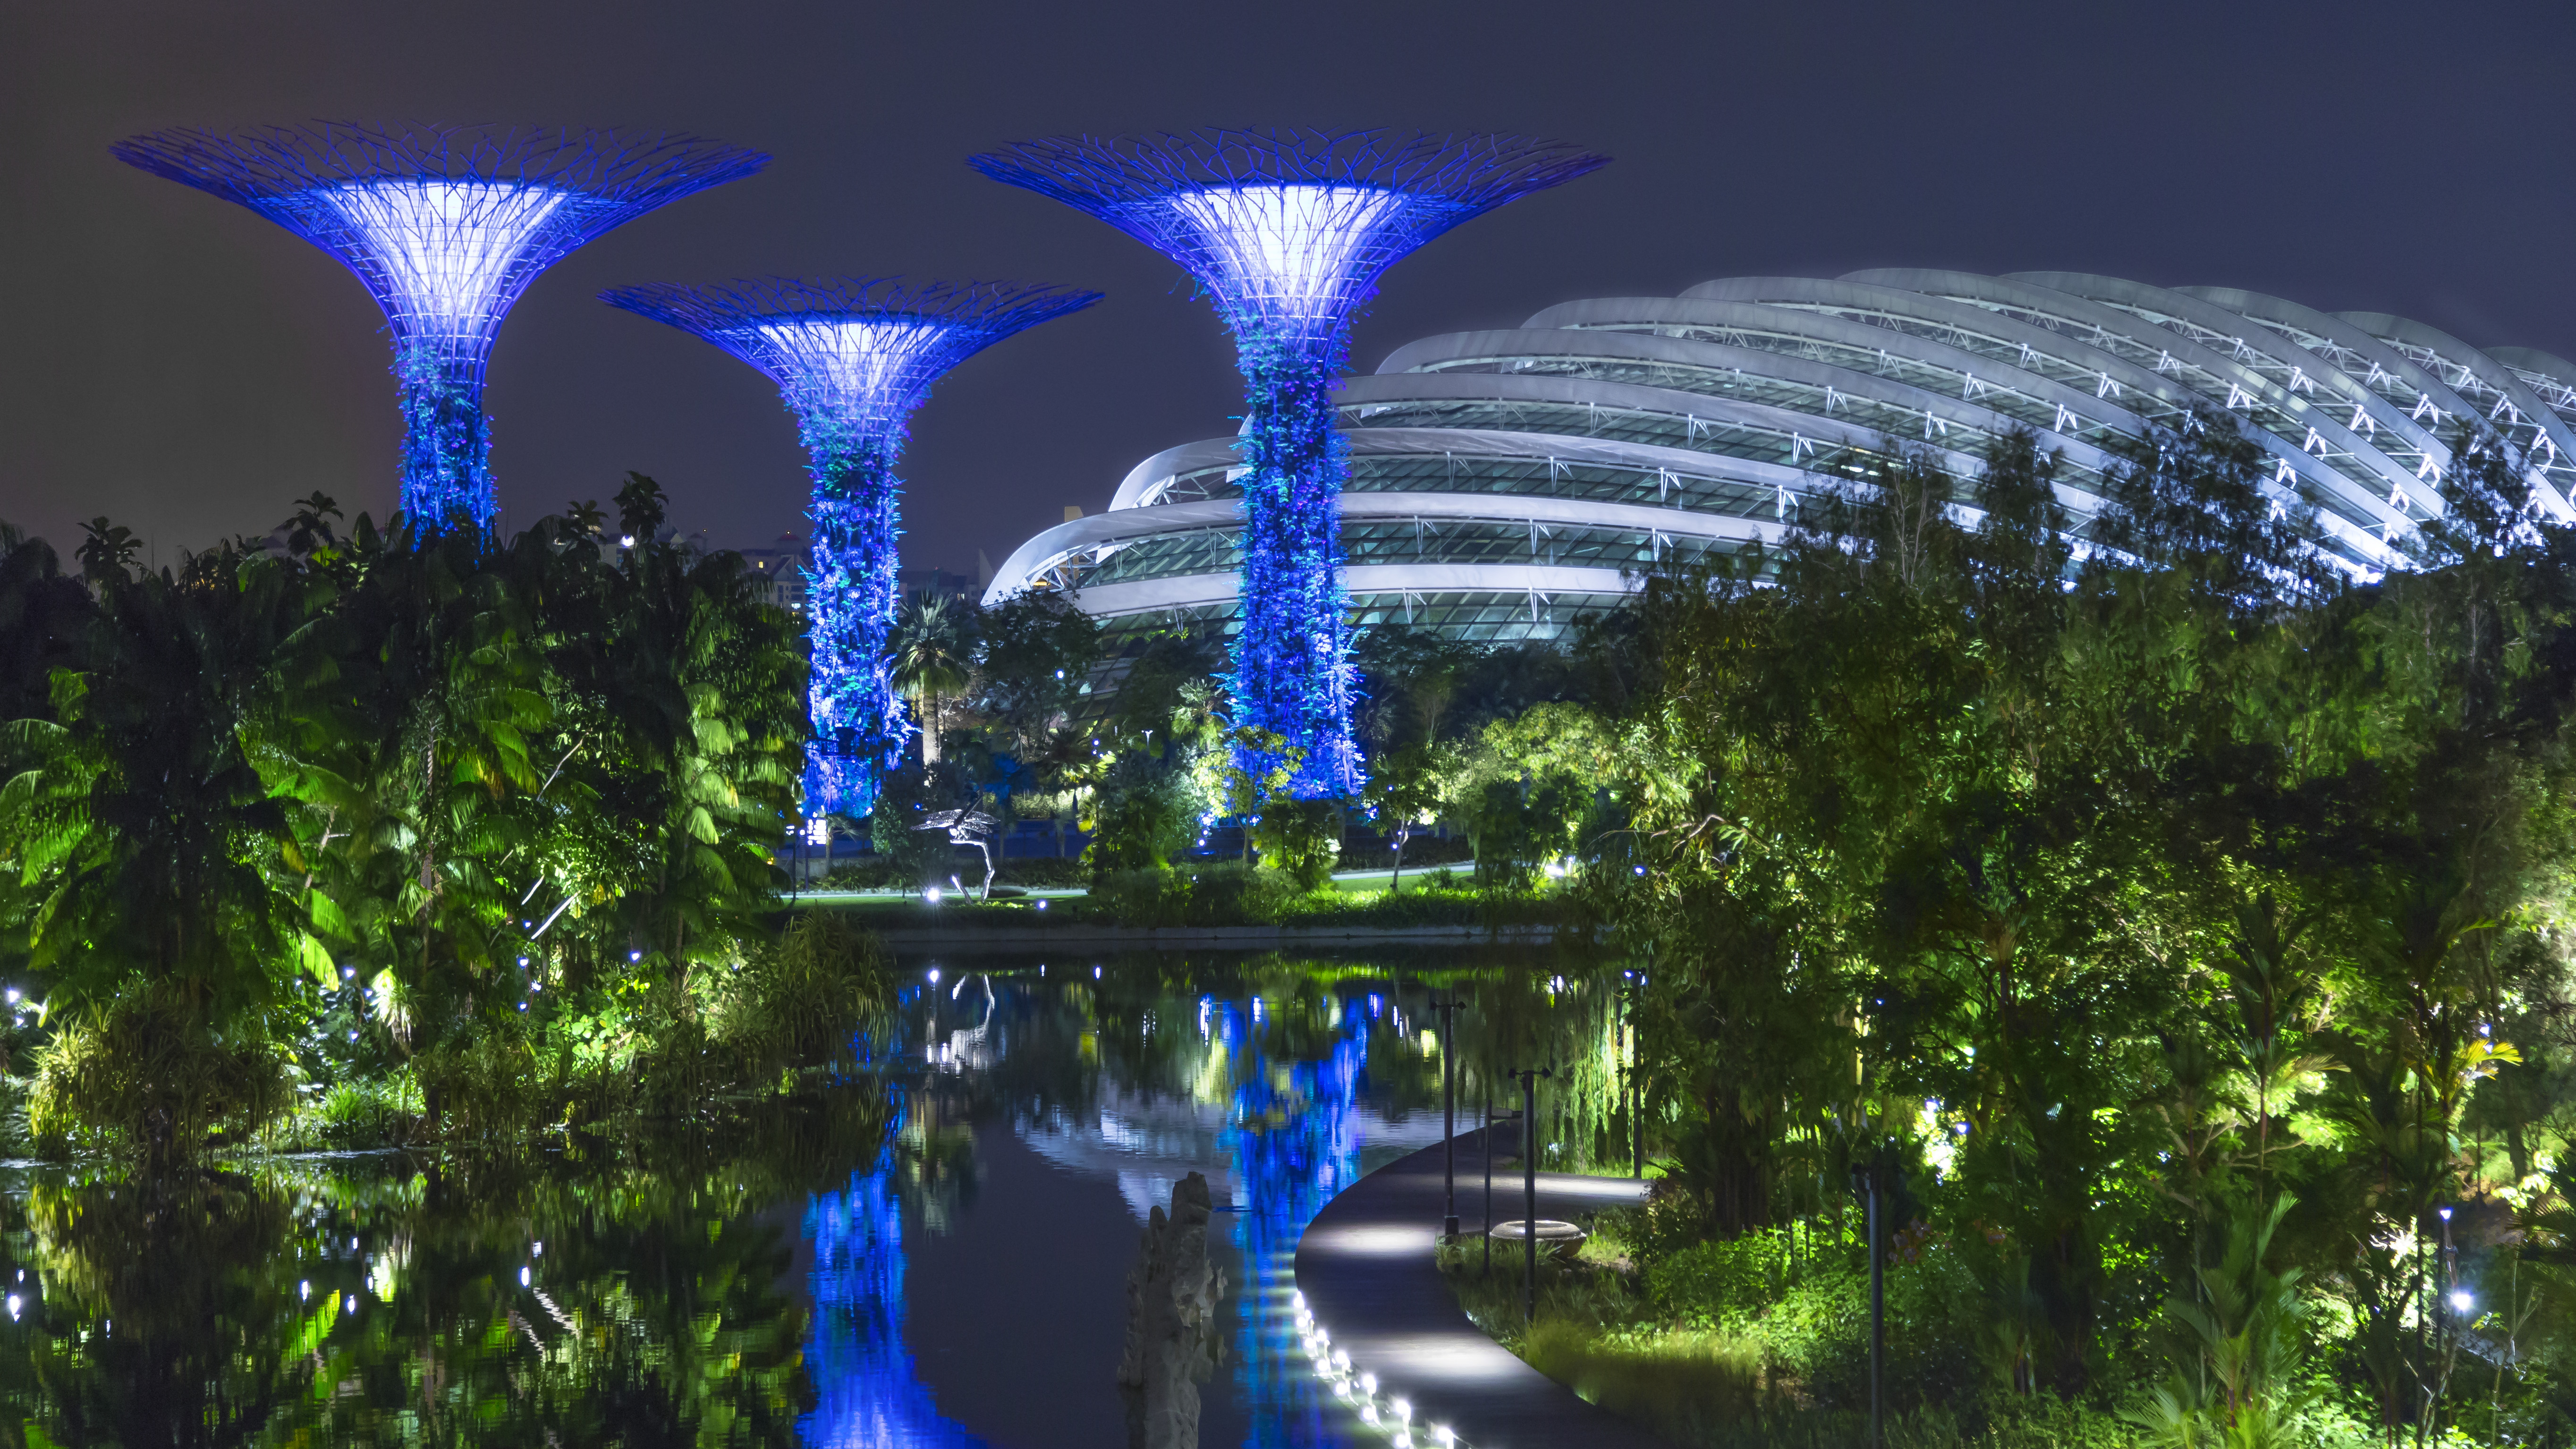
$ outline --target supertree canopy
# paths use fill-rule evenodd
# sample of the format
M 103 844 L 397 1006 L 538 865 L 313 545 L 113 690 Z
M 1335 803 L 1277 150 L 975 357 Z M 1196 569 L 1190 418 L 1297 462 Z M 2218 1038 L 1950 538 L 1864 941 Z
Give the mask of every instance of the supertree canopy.
M 401 507 L 416 526 L 429 530 L 490 525 L 498 504 L 488 467 L 489 425 L 480 405 L 486 360 L 504 315 L 541 272 L 588 240 L 682 196 L 755 173 L 768 162 L 763 154 L 689 136 L 524 128 L 415 126 L 386 129 L 336 122 L 223 135 L 182 128 L 130 138 L 111 148 L 120 160 L 246 206 L 331 253 L 364 282 L 389 319 L 404 424 Z
M 1052 138 L 973 158 L 977 170 L 1091 213 L 1172 257 L 1197 277 L 1236 340 L 1248 407 L 1238 446 L 1243 464 L 1242 618 L 1230 678 L 1239 723 L 1274 732 L 1302 755 L 1289 790 L 1304 799 L 1348 795 L 1362 780 L 1350 724 L 1352 680 L 1340 577 L 1339 496 L 1348 465 L 1329 396 L 1347 360 L 1350 324 L 1386 268 L 1435 236 L 1491 208 L 1597 169 L 1607 158 L 1558 143 L 1494 136 L 1212 130 L 1116 139 Z
M 602 301 L 699 335 L 758 369 L 779 385 L 811 458 L 813 535 L 806 576 L 811 654 L 806 812 L 864 816 L 875 806 L 881 772 L 897 763 L 910 731 L 888 679 L 887 639 L 898 606 L 898 463 L 910 414 L 925 400 L 932 383 L 964 359 L 1010 334 L 1099 301 L 1097 292 L 986 283 L 914 283 L 891 279 L 761 280 L 705 287 L 658 284 L 609 290 Z

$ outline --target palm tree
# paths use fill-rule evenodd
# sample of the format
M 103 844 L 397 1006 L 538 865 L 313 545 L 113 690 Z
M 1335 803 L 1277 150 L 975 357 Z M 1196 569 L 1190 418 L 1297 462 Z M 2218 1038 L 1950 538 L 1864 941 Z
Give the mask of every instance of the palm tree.
M 939 763 L 939 702 L 943 697 L 963 692 L 970 682 L 973 666 L 974 631 L 967 607 L 951 596 L 923 590 L 909 596 L 889 638 L 890 682 L 913 702 L 922 724 L 923 761 L 926 767 Z

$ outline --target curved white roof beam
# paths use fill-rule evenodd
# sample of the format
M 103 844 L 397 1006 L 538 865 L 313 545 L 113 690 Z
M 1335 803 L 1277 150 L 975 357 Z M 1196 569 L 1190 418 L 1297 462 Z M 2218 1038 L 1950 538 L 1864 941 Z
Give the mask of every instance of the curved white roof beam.
M 2059 333 L 1971 303 L 1868 282 L 1798 278 L 1758 277 L 1717 280 L 1690 288 L 1683 296 L 1731 299 L 1788 307 L 1830 308 L 1895 317 L 2015 349 L 2033 365 L 2044 358 L 2071 372 L 2099 380 L 2107 393 L 2116 386 L 2131 411 L 2171 427 L 2176 416 L 2209 400 L 2181 381 Z M 2276 479 L 2285 471 L 2324 498 L 2381 531 L 2412 526 L 2373 489 L 2361 487 L 2337 469 L 2269 429 L 2257 425 L 2251 439 L 2273 459 Z M 2390 551 L 2374 541 L 2372 558 L 2386 560 Z M 2048 377 L 2025 364 L 2023 373 L 2038 380 Z
M 2445 380 L 2508 441 L 2548 467 L 2576 466 L 2576 433 L 2507 364 L 2434 327 L 2392 314 L 2348 311 L 2336 315 L 2399 349 L 2421 349 L 2432 360 L 2458 368 L 2462 375 Z M 2556 479 L 2542 477 L 2545 499 L 2562 519 L 2576 516 L 2566 489 Z M 2489 402 L 2489 394 L 2499 395 L 2501 405 Z M 2516 432 L 2516 418 L 2524 430 Z
M 1343 498 L 1345 521 L 1416 518 L 1636 532 L 1651 537 L 1777 544 L 1791 531 L 1786 523 L 1736 515 L 1524 495 L 1351 493 Z M 1061 524 L 1030 539 L 1001 564 L 983 599 L 988 606 L 1043 582 L 1068 559 L 1085 553 L 1101 557 L 1148 539 L 1241 527 L 1240 510 L 1228 501 L 1216 500 L 1097 515 Z M 1102 589 L 1082 589 L 1076 595 L 1087 613 L 1115 613 L 1174 606 L 1169 599 L 1110 608 L 1102 602 Z M 1357 565 L 1345 571 L 1351 577 L 1363 569 L 1437 568 L 1475 570 L 1523 565 L 1403 565 Z M 1227 580 L 1225 598 L 1232 599 L 1232 572 L 1217 575 Z M 1414 589 L 1476 586 L 1413 584 Z M 1346 577 L 1346 590 L 1367 592 Z
M 1890 372 L 1932 371 L 1943 383 L 1923 390 L 1991 408 L 2039 430 L 2099 445 L 2121 438 L 2145 440 L 2147 418 L 2104 397 L 2096 386 L 2080 388 L 1995 358 L 1913 333 L 1800 307 L 1723 300 L 1667 299 L 1596 299 L 1545 310 L 1532 320 L 1530 331 L 1552 318 L 1556 329 L 1584 337 L 1646 336 L 1641 327 L 1680 345 L 1742 347 L 1768 359 L 1798 355 L 1751 340 L 1772 338 L 1883 358 Z M 1710 338 L 1672 337 L 1665 330 L 1713 333 Z M 1885 376 L 1855 361 L 1851 370 Z
M 2576 414 L 2576 365 L 2556 355 L 2536 349 L 2517 347 L 2488 347 L 2486 353 L 2515 371 L 2552 410 L 2564 419 Z
M 1903 430 L 1884 429 L 1891 437 L 1930 442 L 1946 440 L 1954 428 L 1994 437 L 2027 426 L 2042 435 L 2042 447 L 2057 448 L 2079 467 L 2098 472 L 2120 461 L 2084 437 L 2058 433 L 2052 425 L 2072 411 L 2064 402 L 2040 414 L 2040 422 L 1874 372 L 1753 347 L 1629 332 L 1552 329 L 1514 329 L 1446 335 L 1399 349 L 1411 367 L 1404 372 L 1383 367 L 1377 377 L 1414 374 L 1460 377 L 1519 376 L 1571 376 L 1598 382 L 1620 381 L 1575 373 L 1476 371 L 1442 364 L 1516 361 L 1619 364 L 1689 369 L 1713 379 L 1730 374 L 1744 387 L 1746 379 L 1786 381 L 1815 390 L 1823 409 L 1810 415 L 1829 416 L 1837 394 L 1912 414 Z M 2098 406 L 2090 399 L 2076 398 L 2093 414 L 2112 414 L 2128 426 L 2103 430 L 2144 438 L 2143 423 L 2123 411 Z M 1684 386 L 1678 377 L 1660 385 L 1696 396 L 1724 397 L 1725 392 Z M 1991 397 L 2007 390 L 1990 386 L 1982 396 Z
M 2186 326 L 2212 336 L 2190 339 L 2215 348 L 2211 337 L 2224 337 L 2252 356 L 2239 358 L 2264 371 L 2262 358 L 2294 394 L 2303 380 L 2314 394 L 2325 391 L 2333 393 L 2331 416 L 2342 415 L 2344 431 L 2368 439 L 2381 455 L 2399 466 L 2411 461 L 2377 442 L 2382 428 L 2403 439 L 2417 466 L 2428 457 L 2446 474 L 2452 463 L 2450 447 L 2423 423 L 2322 356 L 2267 328 L 2246 328 L 2248 318 L 2189 293 L 2093 274 L 2062 272 L 2018 272 L 2004 278 L 2078 296 L 2138 315 L 2147 325 L 2187 337 Z
M 1340 411 L 1365 417 L 1371 407 L 1392 410 L 1407 404 L 1543 404 L 1680 422 L 1686 434 L 1703 427 L 1731 426 L 1779 438 L 1788 458 L 1814 458 L 1836 447 L 1884 457 L 1889 439 L 1886 431 L 1767 404 L 1638 385 L 1549 376 L 1413 373 L 1353 378 L 1336 402 Z M 1937 464 L 1961 480 L 1973 480 L 1984 468 L 1984 459 L 1936 444 L 1919 445 Z M 1536 428 L 1525 430 L 1532 436 L 1559 436 Z M 1742 457 L 1712 448 L 1706 451 L 1715 456 Z M 1433 422 L 1410 426 L 1445 427 Z M 1366 431 L 1364 420 L 1352 433 Z M 1685 455 L 1703 451 L 1684 448 Z
M 2376 484 L 2391 482 L 2412 506 L 2434 516 L 2443 508 L 2437 487 L 2410 479 L 2384 452 L 2259 367 L 2110 306 L 2055 289 L 1978 274 L 1936 269 L 1887 269 L 1849 274 L 1846 279 L 1901 287 L 1988 308 L 2009 308 L 2091 329 L 2090 337 L 2058 333 L 2069 342 L 2138 365 L 2146 352 L 2158 353 L 2154 367 L 2167 367 L 2213 407 L 2250 413 L 2261 426 L 2306 449 L 2307 438 L 2327 449 L 2321 460 L 2343 482 L 2339 492 L 2353 504 L 2368 500 L 2382 528 L 2411 527 L 2414 520 L 2377 496 Z M 2123 342 L 2141 355 L 2128 358 L 2119 348 Z
M 2381 393 L 2395 405 L 2411 409 L 2427 401 L 2447 417 L 2470 409 L 2442 378 L 2365 330 L 2344 319 L 2290 301 L 2241 289 L 2210 287 L 2175 288 L 2286 335 L 2306 349 L 2328 357 L 2352 375 L 2356 364 L 2366 386 L 2376 376 Z M 2349 359 L 2321 349 L 2353 354 Z

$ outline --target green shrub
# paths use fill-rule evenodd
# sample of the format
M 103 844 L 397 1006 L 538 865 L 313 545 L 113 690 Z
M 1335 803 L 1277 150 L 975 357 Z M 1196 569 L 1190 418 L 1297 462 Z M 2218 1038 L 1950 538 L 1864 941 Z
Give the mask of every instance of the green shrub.
M 835 866 L 815 883 L 820 888 L 839 890 L 868 890 L 911 889 L 919 883 L 907 875 L 907 867 L 883 858 L 869 858 L 854 862 Z
M 343 1149 L 365 1149 L 395 1145 L 408 1139 L 419 1126 L 424 1108 L 416 1079 L 407 1072 L 389 1076 L 352 1079 L 333 1084 L 301 1118 L 294 1133 L 295 1145 L 308 1144 Z
M 891 1001 L 892 962 L 879 937 L 853 928 L 844 916 L 832 911 L 805 911 L 792 918 L 776 944 L 751 950 L 739 969 L 729 974 L 716 1033 L 737 1058 L 741 1079 L 753 1085 L 773 1080 L 782 1072 L 810 1066 L 852 1067 L 857 1063 L 857 1035 L 865 1023 Z
M 1113 869 L 1094 880 L 1089 896 L 1094 912 L 1118 923 L 1146 927 L 1178 925 L 1188 918 L 1191 883 L 1176 872 L 1150 867 Z
M 1644 1423 L 1662 1435 L 1687 1442 L 1703 1439 L 1706 1429 L 1743 1420 L 1757 1412 L 1763 1386 L 1763 1355 L 1759 1346 L 1724 1334 L 1692 1331 L 1661 1333 L 1595 1332 L 1565 1319 L 1541 1319 L 1525 1335 L 1522 1356 L 1530 1364 L 1589 1402 Z
M 522 1017 L 485 1027 L 468 1037 L 443 1042 L 413 1058 L 411 1069 L 419 1083 L 427 1128 L 450 1139 L 513 1137 L 559 1119 L 548 1108 L 560 1100 L 560 1080 L 535 1050 Z
M 997 861 L 996 883 L 1027 889 L 1062 889 L 1086 886 L 1092 874 L 1080 859 L 1073 857 L 1037 857 Z
M 99 1008 L 68 1019 L 38 1050 L 28 1101 L 29 1133 L 48 1154 L 79 1148 L 183 1161 L 216 1144 L 216 1133 L 236 1142 L 266 1128 L 290 1109 L 293 1097 L 291 1056 L 247 1017 L 219 1029 L 202 1003 L 177 983 L 134 984 Z
M 1343 828 L 1343 807 L 1339 801 L 1277 797 L 1266 802 L 1248 832 L 1263 864 L 1284 872 L 1305 893 L 1325 888 L 1339 861 Z
M 1644 1278 L 1648 1297 L 1662 1313 L 1736 1332 L 1748 1329 L 1763 1313 L 1779 1303 L 1787 1287 L 1785 1236 L 1777 1230 L 1757 1230 L 1727 1241 L 1703 1241 L 1658 1259 L 1645 1269 Z
M 1304 893 L 1286 873 L 1265 866 L 1251 867 L 1236 860 L 1200 866 L 1189 872 L 1186 917 L 1190 923 L 1202 925 L 1267 924 L 1279 920 Z

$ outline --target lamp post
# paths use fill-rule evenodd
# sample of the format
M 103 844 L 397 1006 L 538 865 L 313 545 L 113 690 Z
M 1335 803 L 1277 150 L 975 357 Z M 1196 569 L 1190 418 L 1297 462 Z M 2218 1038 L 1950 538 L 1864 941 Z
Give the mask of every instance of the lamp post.
M 1535 1138 L 1535 1081 L 1538 1076 L 1553 1076 L 1551 1068 L 1522 1068 L 1508 1074 L 1520 1079 L 1523 1087 L 1524 1103 L 1520 1139 L 1520 1148 L 1524 1167 L 1525 1195 L 1524 1239 L 1525 1245 L 1524 1322 L 1534 1320 L 1535 1292 L 1536 1235 Z
M 1628 990 L 1622 994 L 1623 1026 L 1632 1060 L 1628 1063 L 1626 1088 L 1629 1100 L 1632 1146 L 1632 1178 L 1641 1181 L 1645 1140 L 1645 1088 L 1641 1050 L 1637 1048 L 1635 1019 L 1636 1007 L 1646 986 L 1646 976 L 1642 971 L 1633 974 Z
M 1441 1037 L 1443 1057 L 1444 1194 L 1445 1210 L 1441 1235 L 1444 1242 L 1455 1240 L 1460 1227 L 1455 1201 L 1454 1158 L 1454 1065 L 1455 1056 L 1454 1019 L 1455 1009 L 1468 1003 L 1454 998 L 1445 1000 L 1435 996 L 1430 1001 L 1431 1008 L 1441 1013 Z
M 1853 1187 L 1865 1200 L 1865 1225 L 1870 1268 L 1870 1334 L 1869 1363 L 1870 1449 L 1883 1447 L 1882 1408 L 1885 1296 L 1882 1220 L 1883 1172 L 1874 1145 L 1870 1159 L 1853 1167 Z
M 1489 1078 L 1485 1084 L 1482 1115 L 1483 1127 L 1482 1131 L 1484 1180 L 1483 1205 L 1483 1268 L 1489 1276 L 1491 1265 L 1492 1195 L 1493 1159 L 1491 1127 L 1495 1124 L 1492 1109 L 1491 1084 Z

